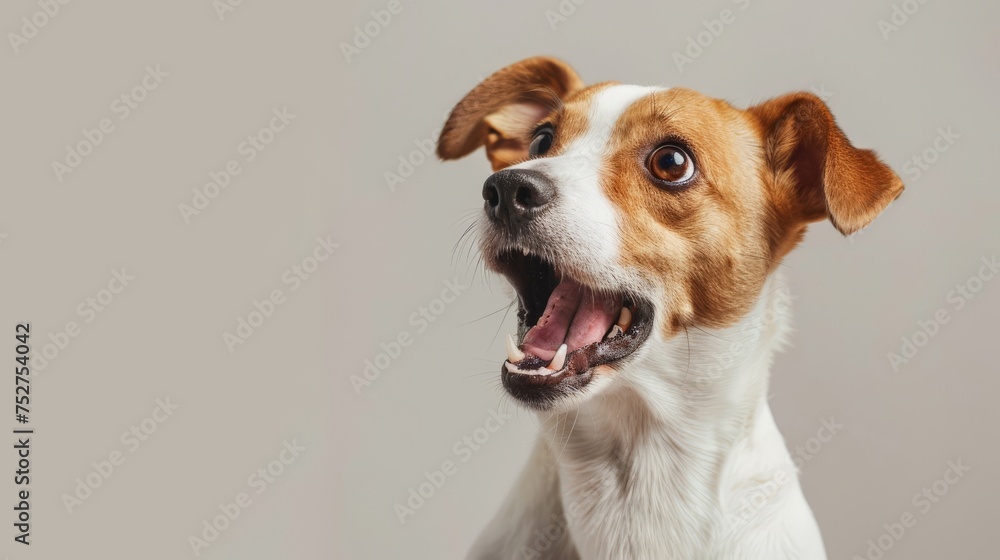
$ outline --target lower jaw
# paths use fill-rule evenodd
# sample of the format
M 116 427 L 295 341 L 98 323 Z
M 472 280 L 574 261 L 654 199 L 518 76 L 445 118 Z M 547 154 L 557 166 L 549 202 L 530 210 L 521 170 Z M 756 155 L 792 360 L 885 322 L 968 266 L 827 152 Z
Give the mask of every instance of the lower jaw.
M 548 410 L 560 401 L 573 395 L 580 394 L 590 383 L 594 376 L 594 367 L 580 373 L 571 373 L 565 372 L 549 376 L 536 376 L 511 373 L 503 366 L 501 374 L 501 381 L 506 391 L 513 397 L 528 407 L 543 411 Z
M 653 325 L 651 306 L 643 305 L 636 308 L 632 327 L 621 336 L 582 348 L 567 355 L 564 368 L 545 375 L 517 373 L 518 369 L 535 370 L 545 365 L 544 361 L 531 355 L 515 365 L 506 360 L 501 367 L 501 381 L 506 392 L 528 407 L 543 411 L 548 410 L 561 401 L 584 393 L 596 376 L 609 375 L 611 369 L 628 362 L 650 335 Z M 522 326 L 519 330 L 522 336 L 525 330 Z

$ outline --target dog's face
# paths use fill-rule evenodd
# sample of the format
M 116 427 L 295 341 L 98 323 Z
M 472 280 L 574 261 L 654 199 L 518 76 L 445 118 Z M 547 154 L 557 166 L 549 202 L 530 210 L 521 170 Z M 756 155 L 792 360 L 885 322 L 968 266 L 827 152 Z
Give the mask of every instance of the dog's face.
M 687 327 L 725 327 L 738 321 L 753 305 L 769 273 L 801 237 L 808 223 L 827 217 L 846 235 L 866 225 L 903 191 L 901 180 L 870 151 L 854 149 L 816 96 L 795 93 L 743 110 L 687 89 L 654 88 L 605 83 L 585 87 L 572 69 L 555 59 L 533 57 L 492 74 L 455 107 L 440 137 L 437 153 L 444 159 L 460 158 L 484 143 L 495 172 L 484 184 L 481 249 L 488 267 L 506 277 L 518 293 L 519 341 L 510 340 L 501 376 L 506 390 L 527 405 L 543 410 L 561 402 L 575 402 L 593 392 L 594 379 L 610 382 L 655 331 L 658 339 L 669 339 Z

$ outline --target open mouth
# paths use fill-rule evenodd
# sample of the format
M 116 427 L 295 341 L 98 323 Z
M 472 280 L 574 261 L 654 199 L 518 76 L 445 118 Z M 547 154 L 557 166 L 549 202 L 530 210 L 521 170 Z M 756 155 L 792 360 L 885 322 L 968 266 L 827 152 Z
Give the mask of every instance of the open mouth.
M 630 294 L 595 290 L 564 273 L 548 261 L 531 253 L 519 251 L 503 251 L 492 263 L 511 283 L 519 296 L 519 343 L 509 336 L 507 342 L 508 357 L 502 368 L 501 379 L 506 390 L 514 397 L 535 408 L 545 409 L 561 397 L 579 391 L 591 381 L 594 367 L 619 362 L 637 350 L 649 335 L 651 329 L 652 305 Z

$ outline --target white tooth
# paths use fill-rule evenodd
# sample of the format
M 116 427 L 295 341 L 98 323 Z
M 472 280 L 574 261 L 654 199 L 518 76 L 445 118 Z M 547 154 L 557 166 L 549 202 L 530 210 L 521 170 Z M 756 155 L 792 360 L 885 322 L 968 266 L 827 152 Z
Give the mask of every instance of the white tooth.
M 529 254 L 529 250 L 525 248 L 522 250 L 524 256 L 528 256 Z
M 525 358 L 525 354 L 518 348 L 511 334 L 507 335 L 506 345 L 508 360 L 513 363 L 520 362 Z
M 523 370 L 517 367 L 516 365 L 509 362 L 505 362 L 505 367 L 508 372 L 524 375 L 546 376 L 551 375 L 556 372 L 546 367 L 543 367 L 532 370 Z
M 623 334 L 622 328 L 616 324 L 612 328 L 609 334 L 604 339 L 612 339 Z
M 620 314 L 619 318 L 616 325 L 624 331 L 628 329 L 632 321 L 632 316 L 631 312 L 627 307 L 623 307 Z
M 555 355 L 550 362 L 548 368 L 554 371 L 558 371 L 562 369 L 565 364 L 566 357 L 568 349 L 566 344 L 562 344 L 557 351 Z

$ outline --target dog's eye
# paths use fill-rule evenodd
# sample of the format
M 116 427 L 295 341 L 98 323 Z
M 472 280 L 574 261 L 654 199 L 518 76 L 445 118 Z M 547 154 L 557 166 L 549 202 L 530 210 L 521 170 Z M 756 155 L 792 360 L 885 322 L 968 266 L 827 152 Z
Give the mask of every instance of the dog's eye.
M 552 147 L 554 135 L 551 127 L 543 127 L 536 131 L 528 150 L 530 157 L 537 157 L 542 156 Z
M 685 183 L 693 177 L 695 170 L 694 163 L 689 155 L 680 147 L 673 145 L 664 145 L 653 151 L 648 158 L 647 167 L 652 176 L 657 180 L 672 185 L 679 185 Z

